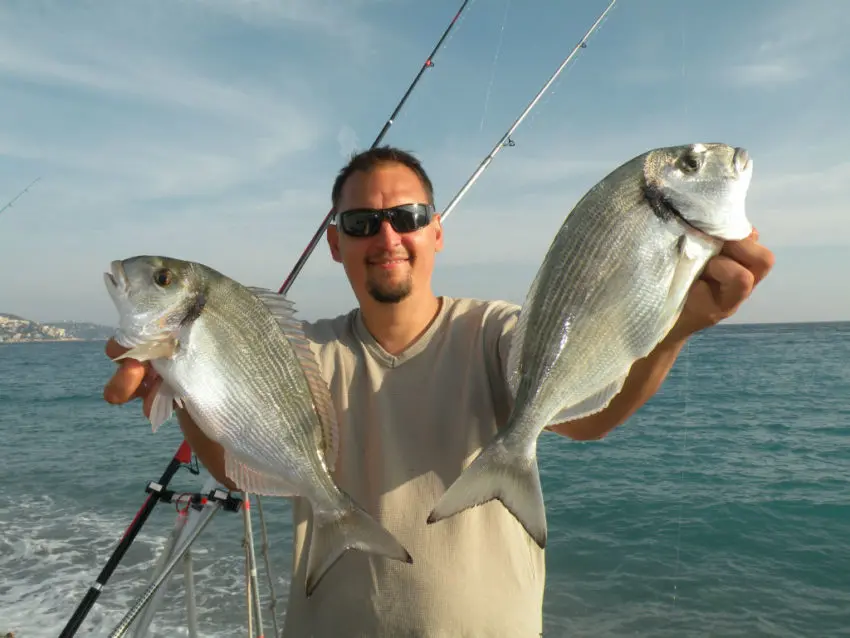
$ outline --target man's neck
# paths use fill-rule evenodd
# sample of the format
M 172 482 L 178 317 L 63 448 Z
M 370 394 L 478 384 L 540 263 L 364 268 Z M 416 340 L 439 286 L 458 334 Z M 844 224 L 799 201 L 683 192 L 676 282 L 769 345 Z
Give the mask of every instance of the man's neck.
M 428 329 L 440 310 L 442 301 L 430 293 L 416 297 L 412 296 L 394 304 L 380 303 L 370 298 L 360 304 L 363 320 L 367 329 L 384 350 L 393 355 L 401 353 L 413 343 Z

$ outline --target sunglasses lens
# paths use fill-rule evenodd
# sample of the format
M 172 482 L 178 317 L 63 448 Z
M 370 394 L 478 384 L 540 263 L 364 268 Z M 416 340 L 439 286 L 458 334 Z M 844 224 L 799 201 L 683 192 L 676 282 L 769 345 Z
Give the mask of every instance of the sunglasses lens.
M 365 211 L 350 211 L 344 214 L 341 219 L 343 231 L 350 235 L 355 236 L 364 237 L 373 234 L 379 226 L 380 220 L 378 213 L 374 211 L 363 210 Z
M 430 221 L 430 216 L 428 207 L 420 204 L 412 204 L 395 207 L 392 211 L 392 223 L 393 227 L 397 232 L 404 233 L 416 231 L 428 225 Z
M 414 231 L 423 226 L 421 218 L 422 216 L 403 210 L 395 210 L 392 214 L 392 225 L 395 230 L 400 233 L 406 233 Z

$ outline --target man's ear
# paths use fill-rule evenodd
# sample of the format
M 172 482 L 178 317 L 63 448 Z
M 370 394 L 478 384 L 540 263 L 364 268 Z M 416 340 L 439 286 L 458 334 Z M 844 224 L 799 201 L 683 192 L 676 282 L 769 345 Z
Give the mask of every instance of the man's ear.
M 333 224 L 327 226 L 326 237 L 332 258 L 340 264 L 342 260 L 339 245 L 339 235 L 337 227 Z
M 443 248 L 443 229 L 441 219 L 441 215 L 438 213 L 434 215 L 434 229 L 436 234 L 435 239 L 435 244 L 436 252 L 440 252 Z

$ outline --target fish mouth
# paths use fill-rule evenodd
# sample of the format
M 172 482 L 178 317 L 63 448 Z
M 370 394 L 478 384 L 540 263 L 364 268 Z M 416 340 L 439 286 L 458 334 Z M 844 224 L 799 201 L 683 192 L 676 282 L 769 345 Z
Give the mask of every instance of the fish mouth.
M 104 273 L 104 279 L 110 292 L 125 294 L 129 291 L 129 281 L 124 270 L 122 262 L 118 260 L 115 260 L 110 263 L 110 272 Z
M 736 147 L 733 157 L 733 165 L 738 173 L 743 173 L 751 166 L 751 159 L 747 150 L 742 147 Z

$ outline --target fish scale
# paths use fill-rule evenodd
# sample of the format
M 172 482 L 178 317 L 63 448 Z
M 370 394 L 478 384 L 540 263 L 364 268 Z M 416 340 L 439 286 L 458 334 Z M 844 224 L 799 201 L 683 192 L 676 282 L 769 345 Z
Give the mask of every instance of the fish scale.
M 536 459 L 537 438 L 547 425 L 575 420 L 602 411 L 620 391 L 634 361 L 647 356 L 670 331 L 679 315 L 691 285 L 709 259 L 718 253 L 724 241 L 745 239 L 752 229 L 745 212 L 745 202 L 753 166 L 745 150 L 722 144 L 695 144 L 651 150 L 622 164 L 586 193 L 564 220 L 532 282 L 512 334 L 507 366 L 507 383 L 516 398 L 506 425 L 447 489 L 426 520 L 432 524 L 494 499 L 499 499 L 542 549 L 546 543 L 546 516 Z

